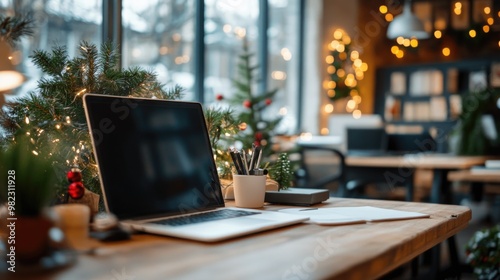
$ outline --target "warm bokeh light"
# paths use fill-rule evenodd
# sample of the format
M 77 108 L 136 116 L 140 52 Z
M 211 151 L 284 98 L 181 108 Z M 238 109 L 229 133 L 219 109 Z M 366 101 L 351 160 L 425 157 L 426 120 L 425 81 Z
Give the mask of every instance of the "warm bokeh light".
M 327 67 L 327 71 L 330 75 L 331 74 L 335 73 L 336 69 L 334 66 L 331 65 Z
M 397 46 L 392 46 L 391 49 L 391 53 L 395 54 L 399 51 L 399 47 Z
M 331 89 L 327 91 L 327 95 L 331 98 L 335 97 L 335 90 Z
M 346 107 L 347 108 L 351 110 L 351 111 L 355 109 L 357 105 L 357 103 L 353 100 L 352 99 L 348 101 Z
M 334 110 L 334 108 L 332 104 L 326 104 L 324 108 L 324 112 L 327 113 L 332 113 Z
M 344 52 L 342 52 L 339 54 L 339 58 L 342 60 L 346 60 L 347 58 L 347 54 Z
M 389 13 L 385 15 L 385 20 L 388 22 L 392 22 L 394 20 L 394 16 L 390 13 Z
M 230 33 L 232 30 L 232 26 L 228 24 L 225 24 L 223 27 L 223 31 L 226 33 Z
M 449 56 L 451 54 L 451 50 L 447 47 L 446 47 L 442 49 L 442 52 L 444 56 Z
M 340 40 L 342 38 L 343 34 L 343 32 L 339 29 L 338 29 L 334 31 L 333 36 L 335 39 Z
M 462 7 L 462 3 L 460 2 L 456 2 L 454 5 L 456 9 L 461 9 Z
M 484 33 L 488 33 L 490 30 L 490 26 L 488 25 L 484 25 L 483 27 L 483 31 Z
M 359 52 L 354 50 L 355 51 L 352 51 L 350 56 L 351 60 L 355 61 L 356 60 L 359 58 Z
M 472 28 L 469 32 L 469 36 L 472 38 L 476 37 L 476 31 L 473 29 Z
M 353 96 L 354 103 L 355 101 L 357 104 L 361 103 L 362 98 L 360 97 L 362 96 L 357 95 L 355 96 Z
M 290 61 L 292 57 L 292 55 L 289 49 L 287 48 L 282 48 L 281 50 L 281 54 L 284 60 L 286 61 Z
M 327 128 L 322 128 L 320 133 L 323 135 L 328 135 L 329 133 L 329 129 Z
M 368 69 L 368 64 L 364 62 L 363 62 L 360 68 L 361 68 L 362 71 L 366 72 Z
M 493 25 L 494 23 L 494 19 L 491 17 L 490 16 L 487 20 L 487 22 L 489 25 Z
M 404 37 L 400 36 L 401 37 L 397 37 L 396 41 L 399 45 L 403 45 L 404 41 Z
M 404 38 L 403 45 L 403 46 L 408 47 L 409 47 L 411 43 L 410 39 L 406 38 L 405 40 Z
M 325 60 L 327 62 L 325 63 L 332 64 L 334 61 L 334 57 L 332 55 L 328 55 Z
M 360 110 L 359 109 L 355 109 L 357 110 L 354 110 L 352 114 L 353 116 L 353 118 L 357 119 L 361 118 L 362 114 Z
M 399 50 L 396 54 L 396 57 L 399 58 L 403 58 L 404 56 L 404 51 L 403 50 Z
M 415 48 L 418 47 L 418 40 L 414 38 L 410 40 L 410 43 L 411 47 Z
M 385 5 L 381 5 L 379 8 L 380 13 L 385 14 L 388 12 L 388 7 Z
M 486 14 L 490 14 L 491 12 L 491 8 L 489 7 L 485 7 L 484 10 L 485 15 Z
M 440 30 L 436 30 L 435 32 L 434 30 L 434 34 L 435 38 L 440 39 L 442 36 L 442 32 Z
M 336 88 L 336 82 L 334 81 L 329 81 L 328 84 L 328 89 L 332 89 Z
M 350 92 L 351 97 L 352 96 L 356 96 L 360 94 L 359 93 L 356 89 L 352 89 Z
M 360 68 L 362 65 L 362 60 L 360 59 L 356 59 L 355 61 L 354 59 L 353 65 L 356 67 Z
M 274 71 L 271 73 L 271 77 L 275 80 L 285 80 L 287 76 L 285 72 L 281 71 Z
M 342 77 L 346 76 L 344 75 L 346 74 L 344 69 L 338 69 L 337 72 L 338 77 L 342 78 Z
M 337 51 L 341 53 L 345 51 L 345 45 L 343 44 L 339 44 L 336 49 Z

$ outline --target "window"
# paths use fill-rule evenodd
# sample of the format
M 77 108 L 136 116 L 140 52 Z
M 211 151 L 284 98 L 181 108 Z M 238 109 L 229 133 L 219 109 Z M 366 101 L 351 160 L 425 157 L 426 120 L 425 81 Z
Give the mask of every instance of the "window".
M 122 67 L 138 66 L 156 72 L 159 81 L 165 84 L 167 88 L 179 85 L 185 89 L 185 100 L 196 100 L 203 97 L 205 103 L 213 103 L 217 92 L 229 97 L 233 92 L 233 85 L 239 56 L 243 48 L 243 37 L 249 44 L 249 50 L 253 54 L 254 65 L 258 64 L 258 54 L 262 52 L 262 46 L 259 42 L 263 35 L 267 36 L 267 65 L 258 65 L 265 68 L 266 78 L 268 90 L 277 88 L 279 91 L 269 110 L 269 114 L 281 114 L 285 116 L 280 132 L 294 133 L 297 125 L 298 98 L 299 94 L 298 73 L 299 43 L 300 1 L 290 0 L 268 0 L 267 5 L 259 5 L 265 0 L 204 0 L 205 14 L 203 34 L 196 34 L 196 6 L 199 0 L 118 0 L 118 5 L 110 7 L 116 15 L 118 7 L 122 7 L 122 24 L 117 27 L 123 29 L 114 31 L 121 34 L 122 42 L 115 42 L 122 46 Z M 17 92 L 27 93 L 35 88 L 42 72 L 33 66 L 29 58 L 35 49 L 50 50 L 57 44 L 66 46 L 70 57 L 77 55 L 79 43 L 83 40 L 100 45 L 102 40 L 102 30 L 108 30 L 108 22 L 103 21 L 103 0 L 0 0 L 0 13 L 13 16 L 14 12 L 32 12 L 36 22 L 35 36 L 24 38 L 18 47 L 21 60 L 19 68 L 29 79 Z M 197 77 L 202 71 L 196 69 L 195 50 L 203 49 L 205 57 L 204 77 Z M 267 33 L 259 24 L 261 13 L 269 16 Z M 204 46 L 195 45 L 197 36 L 204 36 Z M 197 92 L 196 81 L 203 81 L 203 93 Z
M 185 89 L 185 100 L 195 100 L 194 85 L 195 78 L 194 73 L 193 47 L 194 41 L 194 0 L 179 1 L 173 0 L 123 0 L 122 18 L 123 22 L 123 67 L 139 66 L 145 69 L 150 69 L 157 73 L 159 81 L 163 83 L 168 87 L 179 85 Z
M 16 92 L 25 93 L 35 89 L 37 85 L 38 80 L 41 76 L 41 71 L 33 65 L 29 57 L 35 50 L 45 50 L 50 51 L 55 44 L 67 47 L 69 57 L 74 57 L 78 51 L 77 47 L 82 40 L 99 44 L 101 40 L 102 8 L 102 0 L 48 0 L 44 1 L 22 0 L 17 0 L 5 1 L 0 1 L 0 13 L 4 15 L 14 15 L 14 11 L 24 14 L 30 12 L 34 18 L 36 29 L 32 37 L 24 37 L 21 42 L 17 47 L 17 53 L 20 58 L 19 70 L 25 74 L 28 79 L 21 87 L 15 90 Z

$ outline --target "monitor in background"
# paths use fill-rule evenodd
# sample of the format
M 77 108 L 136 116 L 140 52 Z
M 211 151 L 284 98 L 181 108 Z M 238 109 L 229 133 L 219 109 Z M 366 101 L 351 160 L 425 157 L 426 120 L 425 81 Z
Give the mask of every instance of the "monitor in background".
M 338 148 L 343 152 L 347 152 L 347 128 L 383 128 L 384 124 L 381 116 L 376 114 L 370 115 L 362 115 L 360 118 L 356 119 L 350 114 L 338 114 L 330 117 L 329 122 L 329 134 L 333 136 L 337 136 L 341 138 L 341 143 Z
M 383 126 L 378 128 L 347 128 L 347 151 L 348 155 L 384 155 L 387 151 L 387 135 Z

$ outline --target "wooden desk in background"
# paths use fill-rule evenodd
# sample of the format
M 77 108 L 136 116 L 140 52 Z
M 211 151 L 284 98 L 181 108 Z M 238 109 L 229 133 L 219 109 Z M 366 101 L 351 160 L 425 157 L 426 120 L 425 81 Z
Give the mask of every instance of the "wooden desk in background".
M 449 171 L 456 170 L 468 169 L 475 165 L 481 165 L 490 157 L 482 156 L 458 156 L 446 154 L 406 154 L 408 155 L 394 156 L 348 156 L 345 160 L 347 166 L 376 168 L 381 169 L 386 168 L 397 169 L 396 174 L 385 174 L 391 178 L 395 179 L 400 178 L 413 180 L 413 171 L 416 169 L 429 169 L 433 171 L 433 178 L 431 192 L 431 202 L 436 203 L 450 203 L 451 192 L 449 183 L 447 177 Z M 410 188 L 409 192 L 413 192 L 413 188 Z
M 375 279 L 408 262 L 417 256 L 467 227 L 472 214 L 467 207 L 448 205 L 408 202 L 332 198 L 317 207 L 373 206 L 399 210 L 414 211 L 431 214 L 429 218 L 337 226 L 323 226 L 305 223 L 212 244 L 203 243 L 173 238 L 142 234 L 134 235 L 131 241 L 104 244 L 100 244 L 93 255 L 82 254 L 75 265 L 62 270 L 43 274 L 29 275 L 30 279 L 206 279 L 214 278 L 225 279 Z M 264 210 L 276 210 L 290 207 L 279 205 L 267 205 Z M 227 206 L 232 206 L 233 202 L 227 202 Z
M 478 202 L 482 200 L 485 189 L 485 185 L 495 185 L 496 189 L 496 193 L 498 193 L 498 186 L 500 183 L 500 173 L 486 172 L 473 172 L 469 170 L 462 170 L 458 171 L 453 171 L 448 174 L 448 180 L 453 182 L 454 181 L 464 182 L 470 184 L 470 195 L 473 201 Z

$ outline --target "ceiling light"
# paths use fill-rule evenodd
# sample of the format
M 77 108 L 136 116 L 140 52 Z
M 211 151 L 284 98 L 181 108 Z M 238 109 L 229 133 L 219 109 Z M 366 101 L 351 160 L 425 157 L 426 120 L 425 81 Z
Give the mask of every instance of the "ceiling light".
M 408 38 L 425 39 L 429 38 L 429 34 L 425 31 L 424 26 L 421 20 L 414 15 L 411 10 L 411 1 L 407 0 L 404 4 L 403 12 L 395 18 L 389 25 L 387 32 L 387 37 L 390 39 L 395 39 L 401 36 L 401 37 Z

